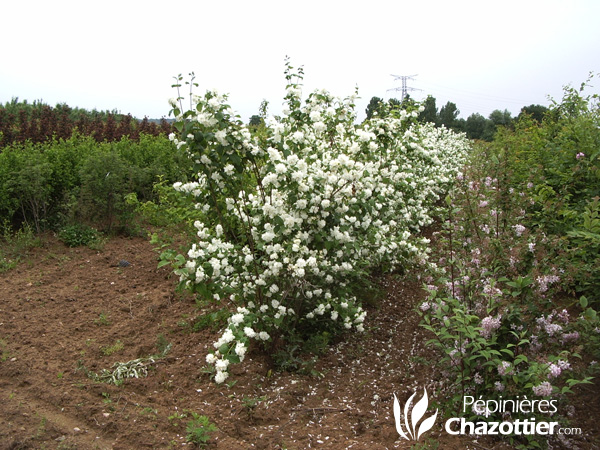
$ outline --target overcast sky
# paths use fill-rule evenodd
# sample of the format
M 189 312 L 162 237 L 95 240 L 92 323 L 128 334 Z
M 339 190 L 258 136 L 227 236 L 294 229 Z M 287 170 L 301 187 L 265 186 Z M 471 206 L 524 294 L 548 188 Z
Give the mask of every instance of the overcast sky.
M 289 54 L 293 65 L 305 66 L 304 93 L 323 87 L 338 96 L 348 96 L 359 86 L 359 118 L 372 96 L 400 98 L 401 92 L 390 90 L 402 87 L 393 75 L 416 75 L 408 84 L 412 98 L 423 99 L 428 93 L 436 97 L 438 109 L 448 101 L 456 103 L 464 119 L 476 111 L 487 117 L 493 109 L 508 109 L 515 116 L 523 105 L 549 104 L 548 95 L 560 100 L 564 84 L 580 85 L 591 71 L 600 73 L 600 0 L 409 1 L 287 1 L 237 0 L 121 1 L 2 0 L 0 4 L 2 55 L 0 62 L 0 103 L 16 97 L 30 101 L 41 100 L 52 105 L 62 103 L 87 109 L 114 110 L 142 117 L 158 118 L 169 114 L 168 99 L 175 96 L 172 76 L 195 71 L 200 93 L 211 87 L 230 95 L 229 103 L 246 120 L 257 111 L 263 98 L 269 101 L 271 114 L 279 114 L 284 93 L 284 59 Z

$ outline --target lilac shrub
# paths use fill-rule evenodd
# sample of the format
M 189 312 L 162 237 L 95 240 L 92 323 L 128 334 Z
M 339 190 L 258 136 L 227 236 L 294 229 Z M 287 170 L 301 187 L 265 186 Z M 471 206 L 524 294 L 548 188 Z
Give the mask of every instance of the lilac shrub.
M 561 287 L 569 284 L 573 276 L 564 259 L 556 257 L 557 238 L 549 237 L 532 225 L 528 211 L 535 187 L 531 185 L 519 191 L 506 187 L 504 180 L 510 175 L 505 171 L 501 160 L 479 149 L 466 169 L 458 175 L 457 183 L 448 198 L 443 230 L 436 234 L 437 243 L 426 280 L 428 297 L 421 306 L 424 327 L 436 336 L 429 342 L 441 352 L 441 370 L 448 381 L 444 388 L 450 401 L 448 407 L 457 407 L 456 413 L 461 413 L 463 395 L 487 398 L 545 397 L 563 400 L 574 384 L 589 381 L 589 370 L 581 360 L 582 341 L 580 337 L 589 324 L 575 302 L 560 300 L 568 297 Z

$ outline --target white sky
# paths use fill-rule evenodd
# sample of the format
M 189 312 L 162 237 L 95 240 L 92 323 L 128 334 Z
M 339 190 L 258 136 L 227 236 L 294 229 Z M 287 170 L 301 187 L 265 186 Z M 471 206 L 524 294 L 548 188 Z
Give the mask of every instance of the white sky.
M 559 101 L 564 84 L 580 85 L 591 71 L 600 73 L 600 0 L 510 0 L 496 1 L 372 0 L 364 1 L 310 0 L 298 1 L 228 0 L 130 1 L 0 0 L 0 103 L 16 98 L 90 109 L 117 110 L 140 117 L 156 118 L 169 115 L 168 99 L 175 96 L 172 76 L 195 71 L 200 93 L 209 87 L 230 94 L 229 103 L 247 121 L 265 98 L 270 102 L 270 113 L 279 114 L 284 93 L 284 58 L 289 54 L 292 64 L 305 66 L 304 94 L 321 87 L 343 98 L 359 87 L 359 119 L 372 96 L 400 98 L 401 93 L 388 90 L 402 86 L 391 75 L 417 75 L 407 86 L 423 90 L 411 92 L 412 98 L 423 99 L 428 93 L 436 97 L 438 109 L 448 101 L 456 103 L 464 118 L 476 111 L 486 116 L 494 109 L 507 109 L 516 115 L 522 106 L 533 104 L 549 105 L 548 94 Z

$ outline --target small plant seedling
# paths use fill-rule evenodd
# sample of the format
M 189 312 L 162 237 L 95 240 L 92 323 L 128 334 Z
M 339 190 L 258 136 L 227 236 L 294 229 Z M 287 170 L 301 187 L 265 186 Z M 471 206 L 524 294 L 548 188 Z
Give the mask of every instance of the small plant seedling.
M 2 362 L 6 361 L 11 358 L 11 356 L 10 352 L 7 348 L 7 343 L 4 339 L 0 339 L 0 362 Z
M 242 404 L 246 412 L 249 419 L 253 419 L 255 410 L 258 405 L 266 400 L 268 396 L 263 396 L 259 397 L 243 397 Z
M 186 438 L 188 442 L 197 444 L 202 447 L 204 447 L 210 439 L 212 433 L 218 430 L 215 424 L 211 423 L 208 417 L 203 415 L 198 415 L 197 413 L 191 412 L 193 419 L 188 421 L 186 430 L 187 434 Z
M 114 345 L 103 347 L 101 347 L 101 351 L 104 356 L 109 356 L 124 349 L 124 344 L 119 340 L 117 340 Z
M 94 323 L 99 326 L 103 325 L 105 326 L 110 325 L 110 320 L 108 316 L 108 315 L 103 312 L 102 311 L 99 315 L 99 318 L 94 320 Z
M 104 397 L 102 401 L 104 402 L 102 403 L 108 404 L 112 403 L 110 396 L 111 398 L 110 393 L 104 392 L 102 392 L 102 397 Z
M 187 413 L 183 412 L 184 413 L 176 412 L 175 413 L 169 416 L 168 415 L 168 420 L 174 427 L 178 427 L 181 421 L 184 419 L 188 417 Z
M 139 411 L 139 415 L 146 416 L 153 418 L 156 418 L 158 413 L 159 412 L 155 409 L 150 407 L 144 407 Z
M 46 426 L 47 418 L 43 416 L 42 416 L 38 427 L 35 435 L 35 439 L 39 439 L 42 435 L 43 436 L 46 431 Z

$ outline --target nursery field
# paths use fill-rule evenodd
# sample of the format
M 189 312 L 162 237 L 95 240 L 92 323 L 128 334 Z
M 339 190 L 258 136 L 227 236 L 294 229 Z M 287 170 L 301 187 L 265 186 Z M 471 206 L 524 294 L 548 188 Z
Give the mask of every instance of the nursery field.
M 259 353 L 251 353 L 245 364 L 233 367 L 231 385 L 217 385 L 203 372 L 204 358 L 219 332 L 209 327 L 195 332 L 192 325 L 209 310 L 199 309 L 191 298 L 175 294 L 175 281 L 166 268 L 157 269 L 157 255 L 148 241 L 141 238 L 113 238 L 100 250 L 69 248 L 49 234 L 20 266 L 0 275 L 0 342 L 2 355 L 0 365 L 0 449 L 167 449 L 188 446 L 186 427 L 193 413 L 207 416 L 217 427 L 208 440 L 208 448 L 251 449 L 303 449 L 307 448 L 356 449 L 428 448 L 459 449 L 511 449 L 508 444 L 447 435 L 440 422 L 416 444 L 401 439 L 395 429 L 392 409 L 394 392 L 403 404 L 415 390 L 426 386 L 430 394 L 435 391 L 435 374 L 425 362 L 431 355 L 424 343 L 427 337 L 414 308 L 425 296 L 419 282 L 391 277 L 380 279 L 386 295 L 368 310 L 364 334 L 355 334 L 329 348 L 313 368 L 314 374 L 275 372 L 270 359 Z M 600 384 L 577 387 L 573 423 L 584 431 L 571 448 L 598 449 L 600 433 L 596 418 L 600 416 Z M 119 386 L 92 380 L 82 368 L 97 373 L 119 361 L 128 361 L 160 353 L 168 342 L 171 350 L 148 367 L 148 376 L 126 380 Z M 118 267 L 121 259 L 131 263 L 126 267 Z
M 71 137 L 17 141 L 0 149 L 0 448 L 113 449 L 165 448 L 364 449 L 600 449 L 600 316 L 600 109 L 597 97 L 571 87 L 539 118 L 526 113 L 496 129 L 491 142 L 471 141 L 463 134 L 420 119 L 425 107 L 413 102 L 380 106 L 376 115 L 358 124 L 354 95 L 340 99 L 321 89 L 302 98 L 303 69 L 286 62 L 286 91 L 283 116 L 269 116 L 265 102 L 255 124 L 245 125 L 217 91 L 194 95 L 191 74 L 189 107 L 181 93 L 182 77 L 176 77 L 178 97 L 170 100 L 174 121 L 171 134 L 126 136 L 111 141 L 73 131 Z M 43 129 L 33 114 L 31 130 Z

